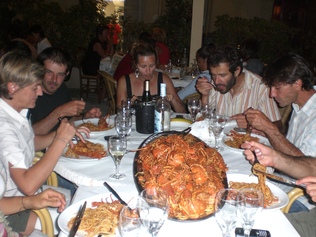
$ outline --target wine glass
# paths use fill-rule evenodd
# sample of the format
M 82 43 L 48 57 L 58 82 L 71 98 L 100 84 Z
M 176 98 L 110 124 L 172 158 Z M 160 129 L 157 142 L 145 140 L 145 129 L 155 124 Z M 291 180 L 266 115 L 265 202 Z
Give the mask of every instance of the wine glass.
M 116 169 L 116 173 L 110 175 L 109 177 L 112 179 L 118 180 L 125 179 L 127 175 L 119 173 L 119 167 L 122 159 L 125 153 L 126 153 L 127 145 L 126 137 L 122 136 L 112 136 L 109 138 L 108 147 L 109 151 L 112 158 L 114 162 Z
M 228 117 L 224 115 L 216 114 L 214 114 L 210 116 L 209 121 L 209 129 L 210 133 L 212 131 L 214 135 L 215 139 L 215 149 L 217 150 L 221 150 L 220 146 L 219 145 L 219 139 L 220 135 L 224 128 Z
M 130 115 L 124 115 L 118 114 L 115 119 L 115 128 L 119 136 L 124 137 L 129 136 L 131 132 L 132 128 L 132 116 Z
M 119 220 L 118 227 L 120 234 L 123 237 L 149 237 L 150 235 L 147 228 L 143 223 L 144 222 L 140 216 L 140 212 L 142 212 L 146 214 L 148 213 L 148 208 L 149 208 L 146 202 L 141 198 L 137 198 L 136 202 L 130 203 L 129 202 L 128 206 L 124 206 L 121 211 L 119 216 Z
M 144 221 L 145 226 L 147 226 L 148 230 L 152 237 L 156 237 L 157 236 L 160 229 L 164 223 L 168 216 L 169 211 L 168 196 L 166 192 L 162 189 L 157 187 L 153 187 L 144 190 L 140 193 L 140 197 L 141 197 L 145 200 L 149 207 L 147 213 L 141 211 L 140 214 L 142 218 Z
M 200 109 L 200 99 L 196 97 L 191 97 L 193 98 L 189 98 L 187 104 L 188 102 L 188 109 L 190 113 L 191 117 L 193 121 L 194 122 L 195 122 L 196 116 L 198 113 Z
M 224 237 L 229 237 L 231 236 L 230 232 L 234 229 L 235 229 L 237 219 L 238 201 L 239 203 L 238 196 L 239 191 L 234 189 L 226 188 L 228 189 L 223 189 L 219 191 L 216 195 L 215 202 L 215 218 L 217 222 L 217 223 L 221 229 L 223 236 Z
M 240 214 L 244 231 L 244 235 L 245 237 L 249 237 L 250 236 L 250 232 L 254 223 L 257 214 L 263 209 L 264 199 L 263 193 L 259 190 L 252 188 L 244 188 L 246 189 L 241 189 L 239 193 L 238 198 L 240 201 L 238 204 L 238 210 Z

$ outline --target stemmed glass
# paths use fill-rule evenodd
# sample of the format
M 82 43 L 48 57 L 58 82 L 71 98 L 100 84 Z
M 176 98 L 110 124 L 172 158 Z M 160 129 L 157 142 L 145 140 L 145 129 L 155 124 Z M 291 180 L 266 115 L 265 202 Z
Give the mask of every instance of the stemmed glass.
M 237 219 L 238 201 L 239 203 L 238 196 L 239 191 L 238 190 L 227 188 L 229 189 L 223 189 L 219 191 L 216 195 L 215 202 L 215 218 L 218 224 L 221 229 L 223 236 L 224 237 L 230 237 L 231 235 L 231 231 L 235 228 Z
M 200 109 L 200 99 L 196 97 L 192 97 L 194 98 L 189 98 L 187 103 L 188 105 L 188 109 L 190 113 L 191 117 L 194 123 L 196 119 L 196 116 L 198 113 Z
M 215 149 L 217 150 L 221 150 L 220 146 L 219 145 L 219 139 L 220 135 L 224 128 L 228 117 L 224 115 L 216 114 L 212 114 L 209 119 L 209 131 L 212 131 L 215 137 Z
M 149 207 L 148 209 L 148 213 L 143 212 L 141 211 L 140 213 L 141 217 L 144 221 L 144 223 L 147 227 L 149 232 L 152 236 L 152 237 L 156 237 L 157 236 L 160 229 L 164 223 L 168 216 L 169 211 L 168 196 L 166 192 L 163 189 L 154 187 L 152 188 L 147 189 L 143 190 L 140 194 L 140 198 L 141 197 L 145 200 Z
M 137 198 L 136 202 L 132 203 L 133 204 L 129 203 L 128 206 L 124 206 L 121 211 L 120 213 L 118 227 L 121 236 L 124 237 L 145 237 L 145 236 L 149 237 L 151 235 L 149 235 L 147 227 L 143 225 L 143 221 L 140 215 L 140 212 L 148 213 L 148 208 L 149 208 L 145 201 L 141 198 Z
M 122 115 L 118 114 L 115 119 L 115 128 L 119 136 L 124 137 L 129 136 L 131 132 L 132 128 L 132 116 L 130 115 Z
M 244 235 L 245 237 L 249 237 L 250 236 L 250 232 L 254 223 L 257 214 L 263 209 L 264 199 L 263 193 L 259 190 L 252 188 L 246 188 L 240 190 L 238 197 L 240 201 L 238 205 L 238 210 L 240 214 L 242 220 L 242 224 L 244 231 Z
M 127 142 L 125 137 L 123 136 L 112 136 L 109 138 L 108 147 L 109 151 L 112 158 L 114 162 L 116 168 L 116 172 L 115 173 L 110 175 L 109 177 L 112 179 L 118 180 L 125 179 L 127 175 L 119 173 L 119 168 L 121 161 L 123 157 L 126 152 L 127 146 Z

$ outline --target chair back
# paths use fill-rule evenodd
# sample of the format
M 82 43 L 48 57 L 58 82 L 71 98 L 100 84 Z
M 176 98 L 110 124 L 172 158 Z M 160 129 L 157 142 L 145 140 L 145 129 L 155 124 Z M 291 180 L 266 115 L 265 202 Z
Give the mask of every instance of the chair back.
M 39 219 L 41 224 L 41 232 L 49 237 L 54 237 L 54 228 L 52 219 L 50 214 L 46 207 L 42 209 L 36 210 L 31 210 L 35 212 Z
M 284 213 L 288 213 L 291 207 L 295 200 L 296 200 L 300 197 L 304 195 L 304 193 L 303 189 L 296 187 L 294 188 L 290 191 L 289 191 L 287 195 L 288 195 L 289 201 L 287 205 L 280 210 Z
M 103 78 L 104 82 L 106 91 L 108 96 L 109 102 L 109 114 L 111 114 L 111 115 L 116 113 L 115 109 L 116 107 L 116 93 L 117 81 L 108 73 L 104 71 L 100 71 L 99 69 L 98 74 Z

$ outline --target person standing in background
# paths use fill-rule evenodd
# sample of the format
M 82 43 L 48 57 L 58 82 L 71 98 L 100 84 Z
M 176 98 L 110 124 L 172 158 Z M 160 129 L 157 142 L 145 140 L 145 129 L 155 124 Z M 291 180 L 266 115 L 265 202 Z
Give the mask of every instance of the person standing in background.
M 162 69 L 163 70 L 165 69 L 165 65 L 167 65 L 170 59 L 170 51 L 168 47 L 165 42 L 166 38 L 166 31 L 160 28 L 153 28 L 152 31 L 152 36 L 153 38 L 156 42 L 156 49 L 158 56 L 158 68 Z
M 108 25 L 110 32 L 111 37 L 112 35 L 113 45 L 113 54 L 115 53 L 117 46 L 120 41 L 120 37 L 122 30 L 120 26 L 117 22 L 115 17 L 113 17 L 112 20 L 113 21 L 109 24 Z
M 33 37 L 34 40 L 37 44 L 37 53 L 39 54 L 45 49 L 52 46 L 48 39 L 46 37 L 44 31 L 40 25 L 33 25 L 30 29 L 30 33 Z

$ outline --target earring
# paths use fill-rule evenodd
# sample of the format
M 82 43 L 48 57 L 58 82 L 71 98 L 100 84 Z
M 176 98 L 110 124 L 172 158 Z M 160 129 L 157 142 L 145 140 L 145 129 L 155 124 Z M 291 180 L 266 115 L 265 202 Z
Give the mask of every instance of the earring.
M 135 74 L 136 78 L 140 77 L 139 76 L 139 71 L 136 67 Z

